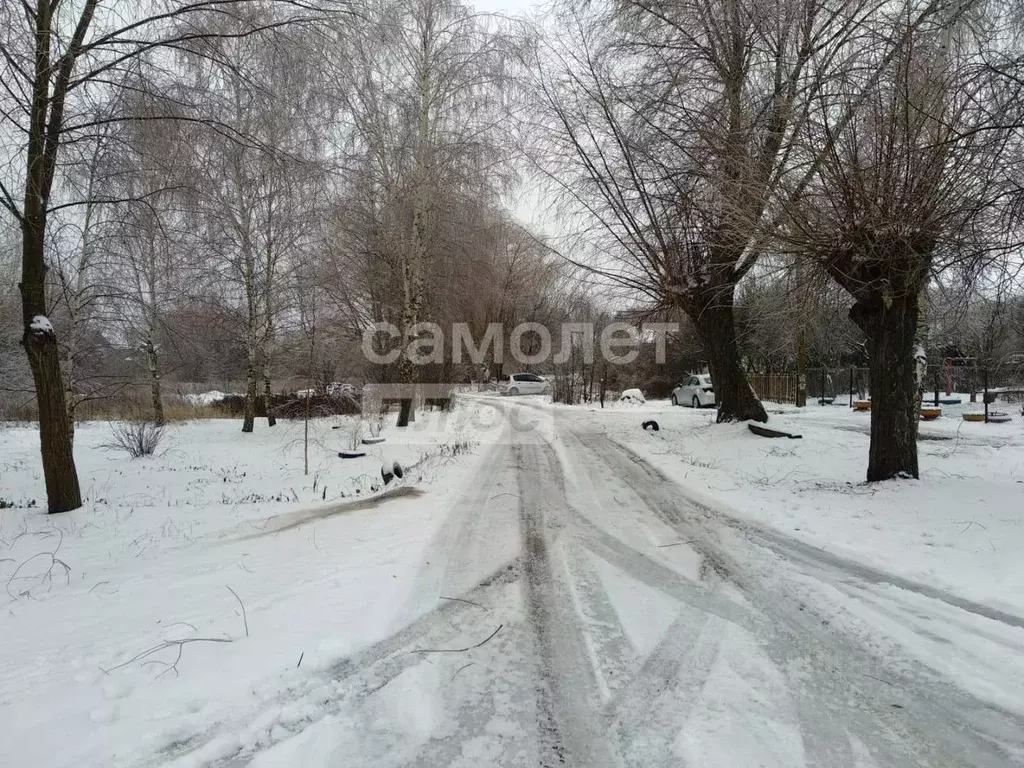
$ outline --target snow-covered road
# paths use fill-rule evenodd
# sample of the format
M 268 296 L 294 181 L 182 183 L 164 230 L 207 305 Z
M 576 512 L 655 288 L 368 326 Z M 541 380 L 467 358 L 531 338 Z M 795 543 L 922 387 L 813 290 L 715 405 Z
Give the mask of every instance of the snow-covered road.
M 221 723 L 210 737 L 181 743 L 153 758 L 153 763 L 273 766 L 722 766 L 824 766 L 1024 766 L 1024 717 L 996 694 L 981 698 L 954 685 L 939 670 L 902 650 L 901 632 L 950 646 L 949 634 L 933 628 L 960 622 L 966 636 L 1021 653 L 1021 619 L 841 558 L 733 518 L 695 499 L 639 456 L 577 420 L 559 419 L 556 411 L 525 401 L 493 400 L 509 419 L 506 435 L 491 445 L 474 481 L 453 506 L 430 546 L 394 634 L 323 672 L 323 684 L 301 695 L 317 699 L 307 718 L 269 749 L 217 756 L 216 735 L 233 726 Z M 968 644 L 946 650 L 965 665 L 984 663 L 980 649 Z

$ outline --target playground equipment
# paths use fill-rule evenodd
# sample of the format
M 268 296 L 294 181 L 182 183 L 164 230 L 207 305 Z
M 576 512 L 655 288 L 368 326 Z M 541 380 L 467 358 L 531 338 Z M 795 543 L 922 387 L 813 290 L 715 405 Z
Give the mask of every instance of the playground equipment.
M 980 423 L 1007 423 L 1012 421 L 1012 416 L 1007 413 L 999 411 L 992 411 L 990 410 L 986 413 L 964 413 L 962 416 L 964 421 Z

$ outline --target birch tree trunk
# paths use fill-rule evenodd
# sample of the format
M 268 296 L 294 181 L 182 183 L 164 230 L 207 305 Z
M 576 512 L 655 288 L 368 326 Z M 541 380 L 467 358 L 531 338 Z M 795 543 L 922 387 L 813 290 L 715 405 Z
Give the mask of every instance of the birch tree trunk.
M 274 224 L 273 203 L 268 203 L 268 208 L 266 257 L 264 267 L 264 290 L 263 294 L 264 324 L 264 332 L 262 342 L 262 380 L 263 388 L 262 401 L 264 414 L 267 419 L 268 428 L 276 425 L 276 419 L 271 410 L 272 389 L 271 380 L 272 355 L 275 329 L 274 318 L 273 289 L 276 275 L 277 253 L 273 229 Z
M 265 414 L 266 415 L 268 427 L 272 427 L 276 426 L 276 418 L 272 409 L 271 359 L 269 349 L 269 343 L 265 339 L 264 348 L 262 374 L 263 392 L 262 396 Z
M 145 348 L 150 379 L 151 401 L 154 421 L 162 426 L 165 422 L 165 417 L 162 399 L 161 377 L 159 371 L 159 359 L 154 330 L 151 326 L 147 332 Z
M 417 367 L 411 358 L 412 347 L 416 339 L 415 328 L 421 319 L 424 285 L 423 271 L 428 258 L 426 185 L 429 178 L 429 147 L 431 128 L 430 108 L 432 87 L 430 73 L 433 42 L 433 17 L 428 15 L 423 21 L 420 69 L 418 84 L 419 108 L 413 194 L 412 199 L 412 224 L 411 239 L 403 265 L 403 335 L 404 353 L 400 361 L 400 369 L 404 383 L 410 385 L 412 402 L 407 421 L 414 422 L 418 395 L 417 386 L 419 377 Z
M 258 315 L 256 299 L 255 274 L 255 262 L 247 231 L 243 236 L 242 250 L 244 263 L 244 287 L 247 303 L 246 334 L 245 338 L 247 358 L 246 385 L 242 432 L 249 433 L 254 431 L 256 401 L 258 396 L 257 387 L 257 373 L 259 345 L 258 328 Z

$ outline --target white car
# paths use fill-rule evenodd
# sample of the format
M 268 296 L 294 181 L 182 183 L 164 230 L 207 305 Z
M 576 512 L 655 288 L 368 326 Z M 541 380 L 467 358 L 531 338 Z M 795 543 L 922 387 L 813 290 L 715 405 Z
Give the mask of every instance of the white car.
M 710 375 L 706 374 L 688 376 L 672 391 L 671 400 L 673 405 L 685 405 L 697 408 L 715 405 L 716 401 Z
M 502 377 L 498 382 L 498 391 L 506 395 L 535 394 L 549 394 L 551 385 L 543 378 L 534 374 L 526 373 L 515 373 Z

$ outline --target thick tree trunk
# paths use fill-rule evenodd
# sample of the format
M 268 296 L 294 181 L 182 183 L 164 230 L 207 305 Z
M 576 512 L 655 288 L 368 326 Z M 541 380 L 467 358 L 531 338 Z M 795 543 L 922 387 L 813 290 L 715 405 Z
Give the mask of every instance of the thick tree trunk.
M 49 513 L 71 511 L 81 506 L 81 494 L 73 454 L 72 435 L 56 336 L 47 316 L 45 288 L 45 243 L 49 200 L 56 164 L 68 85 L 76 59 L 97 3 L 91 1 L 83 9 L 70 45 L 56 68 L 51 61 L 52 26 L 57 3 L 38 3 L 27 6 L 35 22 L 35 61 L 26 151 L 24 204 L 20 219 L 22 238 L 21 290 L 24 330 L 22 342 L 27 354 L 35 385 L 39 416 L 41 450 Z M 49 87 L 55 70 L 57 74 L 52 94 Z
M 23 344 L 27 354 L 35 385 L 38 409 L 42 459 L 49 512 L 56 513 L 77 509 L 82 505 L 80 488 L 73 454 L 72 435 L 56 336 L 48 322 L 34 322 L 35 317 L 46 318 L 45 283 L 45 266 L 42 223 L 35 226 L 27 219 L 23 224 L 23 250 L 21 291 L 24 327 Z
M 851 319 L 865 332 L 868 347 L 871 388 L 871 431 L 867 480 L 871 482 L 902 476 L 918 477 L 917 439 L 919 418 L 919 387 L 915 354 L 919 307 L 916 295 L 889 299 L 887 307 L 881 296 L 872 296 L 869 300 L 856 302 L 850 312 Z
M 713 385 L 718 407 L 717 422 L 752 420 L 762 422 L 769 420 L 763 406 L 756 396 L 741 365 L 733 311 L 732 292 L 722 290 L 712 301 L 708 302 L 695 320 L 710 365 Z

